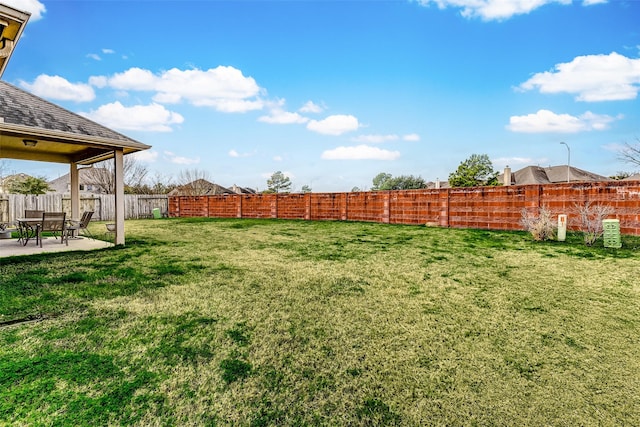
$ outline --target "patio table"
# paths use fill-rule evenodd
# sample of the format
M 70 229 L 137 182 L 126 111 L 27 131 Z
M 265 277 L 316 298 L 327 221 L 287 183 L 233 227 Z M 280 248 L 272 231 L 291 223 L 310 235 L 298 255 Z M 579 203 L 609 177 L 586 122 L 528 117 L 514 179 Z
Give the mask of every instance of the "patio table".
M 38 229 L 42 221 L 42 217 L 38 218 L 17 218 L 18 230 L 19 237 L 18 242 L 26 246 L 29 240 L 36 237 Z

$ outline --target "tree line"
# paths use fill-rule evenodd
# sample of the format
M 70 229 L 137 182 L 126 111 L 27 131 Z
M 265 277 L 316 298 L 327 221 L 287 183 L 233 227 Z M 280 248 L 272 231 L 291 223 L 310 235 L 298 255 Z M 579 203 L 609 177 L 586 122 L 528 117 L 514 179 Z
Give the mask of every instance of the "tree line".
M 157 174 L 150 177 L 148 168 L 131 156 L 125 156 L 124 160 L 123 171 L 126 194 L 166 194 L 177 188 L 191 186 L 190 195 L 196 195 L 205 189 L 199 189 L 197 184 L 210 181 L 207 172 L 198 170 L 185 170 L 180 173 L 176 182 Z M 487 154 L 473 154 L 460 163 L 457 169 L 448 175 L 448 183 L 452 187 L 491 186 L 499 185 L 498 178 L 499 172 L 494 170 L 491 160 Z M 384 171 L 373 177 L 371 191 L 426 189 L 429 184 L 420 176 L 406 175 L 394 176 Z M 45 177 L 24 176 L 5 182 L 5 191 L 16 194 L 45 194 L 51 190 Z M 96 164 L 89 172 L 92 183 L 104 193 L 111 194 L 115 193 L 114 161 L 105 161 Z M 267 188 L 261 193 L 291 193 L 292 181 L 281 171 L 276 171 L 266 181 Z M 636 167 L 640 167 L 640 138 L 636 138 L 636 143 L 626 143 L 619 153 L 619 160 Z M 620 171 L 610 179 L 623 179 L 632 175 L 632 172 Z M 307 193 L 313 191 L 309 185 L 303 185 L 300 192 Z M 0 165 L 0 177 L 4 175 L 4 161 Z M 352 192 L 361 191 L 358 187 L 352 187 Z

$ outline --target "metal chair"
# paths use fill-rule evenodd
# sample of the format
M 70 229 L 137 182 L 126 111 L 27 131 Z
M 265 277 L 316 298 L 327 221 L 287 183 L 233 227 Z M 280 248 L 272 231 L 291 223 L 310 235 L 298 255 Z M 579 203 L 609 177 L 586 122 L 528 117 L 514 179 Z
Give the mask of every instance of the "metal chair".
M 66 242 L 68 247 L 68 238 L 66 228 L 66 220 L 65 222 L 66 213 L 62 212 L 44 212 L 42 216 L 42 222 L 37 225 L 36 242 L 42 249 L 42 232 L 52 232 L 57 240 L 57 233 L 60 233 L 62 243 Z
M 75 220 L 69 220 L 70 225 L 67 226 L 67 238 L 71 233 L 72 237 L 76 232 L 81 233 L 95 240 L 91 232 L 89 231 L 88 226 L 94 212 L 92 211 L 85 211 L 79 221 Z
M 41 218 L 44 212 L 43 210 L 25 210 L 25 213 L 24 218 L 28 218 L 26 219 L 33 218 Z

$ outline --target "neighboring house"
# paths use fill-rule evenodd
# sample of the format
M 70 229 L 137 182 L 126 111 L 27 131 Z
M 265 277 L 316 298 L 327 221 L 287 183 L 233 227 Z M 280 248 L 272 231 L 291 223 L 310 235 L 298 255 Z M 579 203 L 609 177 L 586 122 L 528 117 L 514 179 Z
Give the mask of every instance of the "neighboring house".
M 187 184 L 178 187 L 167 194 L 170 196 L 194 196 L 209 195 L 230 194 L 234 194 L 233 191 L 216 184 L 210 182 L 204 179 L 198 179 Z
M 79 183 L 80 191 L 84 193 L 99 194 L 106 194 L 100 182 L 105 182 L 96 178 L 101 174 L 110 174 L 109 170 L 102 168 L 83 168 L 78 170 L 79 174 Z M 58 193 L 70 193 L 71 187 L 70 174 L 66 174 L 48 183 L 51 189 L 51 192 Z
M 623 179 L 623 180 L 628 181 L 640 181 L 640 173 L 637 173 L 635 174 Z
M 189 183 L 178 187 L 167 194 L 170 196 L 185 196 L 208 195 L 235 194 L 256 194 L 256 191 L 252 189 L 240 187 L 234 184 L 231 189 L 223 187 L 217 184 L 208 181 L 204 179 L 199 179 Z
M 566 165 L 544 167 L 536 166 L 528 166 L 519 170 L 514 172 L 510 172 L 511 176 L 510 184 L 505 182 L 505 173 L 498 175 L 498 181 L 507 185 L 547 184 L 568 182 L 590 182 L 611 181 L 610 178 L 580 169 L 573 167 L 568 167 Z
M 237 194 L 254 194 L 258 193 L 253 189 L 249 188 L 240 187 L 235 184 L 233 184 L 232 188 L 231 186 L 231 191 Z

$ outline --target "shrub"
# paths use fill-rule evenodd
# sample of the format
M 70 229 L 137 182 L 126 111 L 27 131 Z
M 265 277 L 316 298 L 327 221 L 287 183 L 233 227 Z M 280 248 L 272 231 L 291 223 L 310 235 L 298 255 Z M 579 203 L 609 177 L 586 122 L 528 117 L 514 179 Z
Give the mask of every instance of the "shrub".
M 613 213 L 613 208 L 610 206 L 594 204 L 591 201 L 587 201 L 583 206 L 577 203 L 574 204 L 574 210 L 580 218 L 580 229 L 583 233 L 585 245 L 590 246 L 598 240 L 603 235 L 603 229 L 602 220 Z
M 551 240 L 555 238 L 555 230 L 556 226 L 552 219 L 551 212 L 545 207 L 540 207 L 537 216 L 533 215 L 525 209 L 522 210 L 522 214 L 521 223 L 525 228 L 533 236 L 534 240 L 539 241 Z

